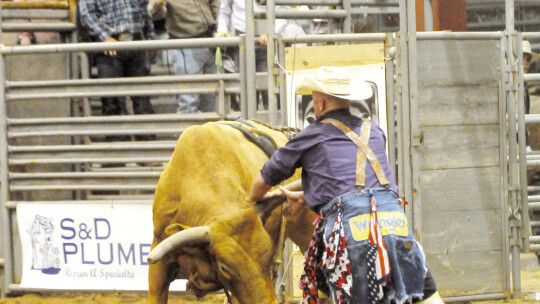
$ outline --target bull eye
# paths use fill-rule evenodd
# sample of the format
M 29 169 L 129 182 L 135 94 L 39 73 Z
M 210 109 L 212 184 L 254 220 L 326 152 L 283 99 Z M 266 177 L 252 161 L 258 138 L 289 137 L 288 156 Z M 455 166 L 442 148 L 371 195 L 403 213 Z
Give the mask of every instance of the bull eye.
M 307 117 L 306 119 L 309 124 L 313 124 L 311 123 L 315 122 L 315 118 L 313 117 Z

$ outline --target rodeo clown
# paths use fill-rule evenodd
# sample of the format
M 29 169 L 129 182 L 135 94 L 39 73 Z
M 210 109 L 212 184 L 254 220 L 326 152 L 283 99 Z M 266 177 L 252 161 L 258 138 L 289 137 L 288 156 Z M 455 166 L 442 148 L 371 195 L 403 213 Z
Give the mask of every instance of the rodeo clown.
M 423 252 L 407 225 L 406 217 L 400 204 L 385 149 L 386 138 L 382 128 L 372 121 L 355 116 L 350 113 L 350 100 L 364 100 L 372 96 L 372 88 L 364 80 L 352 83 L 345 68 L 335 67 L 320 67 L 315 75 L 305 77 L 295 89 L 299 95 L 312 94 L 316 120 L 285 145 L 277 150 L 255 178 L 247 200 L 253 202 L 275 195 L 287 195 L 289 211 L 305 203 L 318 214 L 312 241 L 306 255 L 300 286 L 303 290 L 303 304 L 318 303 L 318 289 L 327 291 L 333 303 L 396 303 L 413 302 L 442 303 L 433 279 L 425 264 Z M 272 193 L 266 193 L 274 186 L 290 177 L 301 166 L 303 192 L 292 192 L 282 188 Z

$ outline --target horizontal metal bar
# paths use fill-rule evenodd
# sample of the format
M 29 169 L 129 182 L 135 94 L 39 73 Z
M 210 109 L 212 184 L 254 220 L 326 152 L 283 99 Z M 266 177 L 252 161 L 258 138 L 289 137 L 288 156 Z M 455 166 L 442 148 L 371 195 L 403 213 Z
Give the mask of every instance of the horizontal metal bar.
M 529 249 L 532 251 L 540 251 L 540 245 L 529 245 Z
M 40 23 L 36 22 L 29 22 L 25 23 L 17 22 L 4 22 L 0 25 L 3 32 L 8 32 L 31 31 L 43 31 L 62 32 L 73 31 L 77 29 L 76 25 L 72 23 L 66 22 L 58 22 L 52 23 L 44 22 Z
M 537 200 L 529 201 L 528 206 L 529 210 L 535 210 L 540 209 L 540 199 Z
M 4 267 L 5 265 L 5 259 L 4 258 L 0 258 L 0 267 Z
M 540 226 L 540 221 L 530 221 L 529 223 L 531 227 L 533 227 Z
M 350 0 L 351 5 L 355 5 L 372 6 L 380 7 L 391 6 L 399 6 L 399 0 L 387 0 L 383 1 L 379 0 Z
M 85 129 L 75 130 L 71 130 L 67 129 L 63 130 L 38 131 L 20 132 L 8 132 L 8 138 L 35 137 L 65 136 L 81 136 L 104 135 L 130 135 L 153 134 L 175 134 L 183 132 L 183 129 L 170 128 L 168 129 L 163 128 L 161 129 L 123 129 L 117 130 L 111 129 L 106 126 L 102 126 L 102 130 L 89 130 Z
M 343 2 L 340 0 L 277 0 L 276 2 L 275 0 L 275 5 L 286 6 L 300 6 L 304 5 L 323 6 L 332 6 L 339 5 Z
M 328 42 L 384 42 L 386 38 L 386 33 L 364 33 L 362 34 L 332 34 L 324 35 L 326 34 L 312 35 L 303 35 L 287 36 L 283 36 L 278 39 L 282 40 L 285 43 L 305 43 Z
M 539 167 L 540 165 L 540 160 L 527 160 L 527 166 L 532 167 Z
M 110 184 L 96 185 L 91 185 L 79 183 L 75 185 L 48 185 L 18 186 L 10 186 L 10 191 L 18 192 L 23 191 L 49 191 L 53 190 L 58 191 L 64 190 L 68 191 L 83 190 L 122 190 L 143 190 L 154 191 L 157 185 L 114 185 Z
M 344 10 L 283 10 L 275 10 L 275 18 L 278 19 L 339 19 L 344 18 L 348 16 L 348 12 Z M 255 19 L 266 19 L 266 11 L 255 11 L 254 14 Z
M 191 75 L 175 75 L 161 76 L 139 77 L 110 78 L 94 79 L 75 79 L 53 80 L 23 81 L 6 81 L 6 89 L 8 90 L 16 88 L 26 88 L 33 87 L 37 88 L 52 87 L 65 87 L 97 85 L 117 85 L 136 84 L 159 83 L 174 83 L 197 82 L 216 82 L 221 80 L 226 81 L 240 81 L 241 79 L 239 73 L 227 73 L 223 74 L 213 74 Z
M 353 8 L 348 11 L 352 14 L 395 14 L 399 13 L 399 8 L 397 7 L 371 7 L 361 6 L 359 7 L 351 7 Z
M 526 82 L 540 82 L 540 73 L 528 73 L 523 75 L 523 80 Z
M 168 157 L 147 157 L 115 158 L 106 158 L 102 157 L 94 158 L 81 158 L 65 159 L 51 158 L 35 159 L 31 160 L 21 159 L 12 159 L 8 160 L 8 165 L 28 165 L 51 164 L 74 164 L 78 163 L 85 164 L 92 164 L 115 163 L 164 163 L 170 161 L 170 156 Z
M 178 39 L 159 40 L 137 41 L 107 42 L 83 43 L 57 44 L 50 44 L 23 46 L 3 46 L 0 50 L 0 54 L 6 55 L 11 54 L 25 54 L 48 53 L 79 52 L 101 52 L 107 50 L 138 50 L 163 49 L 186 48 L 215 47 L 231 47 L 238 46 L 241 42 L 240 37 L 229 37 L 225 38 L 200 38 Z
M 69 19 L 69 10 L 47 9 L 6 9 L 2 8 L 1 14 L 2 20 L 11 19 Z
M 151 157 L 156 157 L 169 158 L 174 150 L 174 146 L 167 149 L 141 149 L 119 150 L 101 150 L 79 151 L 61 151 L 37 152 L 15 153 L 10 153 L 8 162 L 18 160 L 24 160 L 28 163 L 37 163 L 44 159 L 58 159 L 73 160 L 103 158 L 138 158 L 136 159 Z M 150 145 L 151 142 L 147 143 Z M 78 161 L 74 163 L 79 163 Z
M 15 209 L 17 205 L 32 204 L 67 204 L 80 205 L 82 204 L 86 205 L 109 204 L 152 204 L 154 200 L 140 199 L 131 199 L 127 200 L 117 199 L 111 200 L 78 200 L 68 201 L 64 200 L 54 201 L 6 201 L 5 207 L 9 209 Z
M 22 100 L 68 98 L 102 97 L 136 96 L 158 96 L 184 94 L 216 94 L 219 88 L 198 88 L 190 88 L 186 89 L 178 88 L 170 89 L 172 88 L 157 88 L 142 90 L 133 90 L 127 89 L 123 90 L 119 87 L 117 90 L 76 92 L 75 91 L 65 92 L 43 93 L 43 94 L 36 93 L 28 94 L 5 94 L 7 100 L 9 101 Z M 233 88 L 225 88 L 225 94 L 235 94 L 239 92 L 239 87 Z M 173 84 L 171 86 L 179 87 Z
M 442 40 L 465 40 L 486 39 L 492 39 L 497 40 L 502 38 L 504 34 L 501 32 L 417 32 L 417 40 L 435 40 L 433 39 Z
M 445 303 L 462 302 L 478 301 L 483 300 L 495 300 L 506 299 L 507 297 L 502 293 L 495 293 L 491 294 L 482 294 L 465 296 L 449 297 L 444 297 L 443 299 Z
M 529 236 L 529 241 L 532 242 L 536 243 L 540 243 L 540 236 Z
M 97 143 L 89 145 L 71 145 L 31 146 L 8 146 L 8 153 L 26 153 L 47 152 L 51 153 L 70 152 L 76 152 L 99 151 L 97 152 L 107 151 L 146 150 L 167 150 L 174 149 L 177 141 L 158 142 L 150 141 L 148 142 L 140 143 L 124 142 L 112 144 L 110 143 Z
M 19 1 L 21 2 L 15 1 L 1 1 L 2 10 L 6 10 L 15 8 L 28 9 L 44 8 L 67 9 L 69 5 L 68 1 L 59 1 L 54 0 L 50 1 Z
M 25 118 L 21 119 L 17 118 L 11 118 L 7 120 L 8 126 L 23 125 L 37 125 L 60 124 L 82 124 L 97 123 L 101 124 L 106 123 L 128 123 L 132 122 L 136 123 L 155 122 L 174 122 L 201 123 L 210 120 L 219 120 L 217 113 L 187 113 L 185 114 L 160 114 L 138 115 L 99 116 L 83 117 L 70 117 L 48 118 Z
M 533 40 L 540 39 L 540 32 L 523 32 L 522 35 L 523 39 L 526 40 Z M 536 3 L 536 0 L 532 0 L 535 1 Z
M 161 172 L 155 171 L 141 171 L 139 172 L 42 172 L 22 173 L 18 173 L 12 172 L 8 174 L 10 179 L 14 180 L 21 179 L 70 179 L 93 178 L 130 178 L 153 177 L 159 177 L 161 174 Z

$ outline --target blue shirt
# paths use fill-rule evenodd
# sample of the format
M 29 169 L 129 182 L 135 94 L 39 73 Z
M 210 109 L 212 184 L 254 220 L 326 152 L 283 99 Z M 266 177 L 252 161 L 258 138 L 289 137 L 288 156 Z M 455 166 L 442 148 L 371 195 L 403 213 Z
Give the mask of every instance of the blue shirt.
M 306 128 L 284 146 L 278 149 L 264 165 L 261 171 L 264 181 L 269 185 L 274 186 L 293 175 L 296 168 L 302 167 L 302 181 L 305 199 L 310 208 L 318 212 L 322 206 L 341 195 L 356 189 L 356 163 L 358 147 L 345 134 L 330 123 L 321 123 L 320 121 L 326 118 L 332 118 L 342 122 L 359 135 L 362 123 L 362 119 L 351 114 L 348 109 L 340 109 L 323 114 L 317 121 Z M 386 153 L 386 138 L 384 132 L 376 123 L 372 122 L 369 142 L 368 144 L 381 164 L 392 189 L 396 190 L 396 186 L 392 176 Z M 366 170 L 366 188 L 373 188 L 382 187 L 377 178 L 368 160 Z
M 81 21 L 82 25 L 88 30 L 90 35 L 104 41 L 114 35 L 118 35 L 124 33 L 130 33 L 135 34 L 140 33 L 144 34 L 145 38 L 154 39 L 155 35 L 152 21 L 147 11 L 148 0 L 81 0 L 79 6 Z

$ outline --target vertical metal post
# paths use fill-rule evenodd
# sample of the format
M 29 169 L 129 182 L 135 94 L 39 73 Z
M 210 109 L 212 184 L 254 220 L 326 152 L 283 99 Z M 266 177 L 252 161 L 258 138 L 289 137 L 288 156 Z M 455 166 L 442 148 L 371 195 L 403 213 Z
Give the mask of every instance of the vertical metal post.
M 351 33 L 352 31 L 352 18 L 351 13 L 348 13 L 344 20 L 343 21 L 343 33 Z M 342 5 L 344 10 L 348 12 L 351 12 L 352 8 L 351 5 L 350 0 L 342 0 Z
M 412 201 L 412 197 L 411 180 L 411 162 L 409 156 L 410 148 L 410 134 L 409 91 L 409 66 L 408 62 L 409 54 L 407 40 L 407 0 L 400 0 L 399 4 L 400 20 L 400 30 L 399 34 L 400 46 L 400 62 L 398 74 L 401 75 L 400 94 L 401 99 L 399 106 L 400 111 L 399 116 L 400 119 L 398 132 L 399 136 L 398 142 L 399 146 L 399 192 L 400 196 L 404 196 L 406 200 Z M 409 222 L 413 225 L 415 224 L 409 217 Z
M 388 142 L 388 154 L 392 175 L 396 178 L 396 131 L 395 127 L 396 117 L 395 104 L 396 106 L 394 78 L 394 63 L 390 53 L 391 48 L 395 47 L 395 42 L 393 34 L 388 34 L 385 43 L 385 65 L 386 99 L 387 121 L 387 128 L 388 132 L 387 136 Z
M 421 145 L 421 133 L 419 121 L 418 105 L 417 56 L 416 26 L 415 5 L 415 1 L 407 1 L 407 8 L 408 60 L 409 86 L 410 128 L 411 160 L 411 200 L 415 202 L 413 205 L 413 230 L 417 235 L 419 241 L 421 241 L 422 221 L 422 203 L 420 187 L 420 153 L 419 149 Z
M 433 31 L 433 10 L 431 0 L 424 0 L 424 30 L 427 31 Z
M 278 69 L 279 73 L 279 77 L 280 87 L 279 85 L 280 93 L 280 107 L 281 109 L 280 124 L 286 126 L 287 124 L 287 115 L 288 111 L 287 104 L 287 97 L 286 74 L 286 70 Z M 281 39 L 278 39 L 278 60 L 280 67 L 285 67 L 285 45 Z
M 525 91 L 523 77 L 523 55 L 522 34 L 518 32 L 516 41 L 518 60 L 517 68 L 518 82 L 518 125 L 519 169 L 520 198 L 521 198 L 522 223 L 521 232 L 523 247 L 529 249 L 528 227 L 530 227 L 530 223 L 528 213 L 527 165 L 526 144 L 525 106 Z
M 248 87 L 247 89 L 248 84 L 247 79 L 248 79 L 247 75 L 246 58 L 246 35 L 240 35 L 240 42 L 238 48 L 239 48 L 240 74 L 240 95 L 241 115 L 243 119 L 248 119 L 248 115 L 251 119 L 255 116 L 249 116 L 248 111 Z
M 517 89 L 515 82 L 516 71 L 512 70 L 516 67 L 515 62 L 516 62 L 513 51 L 515 33 L 514 22 L 514 0 L 505 0 L 506 27 L 507 45 L 506 50 L 507 68 L 505 73 L 508 73 L 508 83 L 506 93 L 508 108 L 508 121 L 509 163 L 509 174 L 510 208 L 511 212 L 510 217 L 511 241 L 510 245 L 512 257 L 513 298 L 521 298 L 520 254 L 520 241 L 519 232 L 520 222 L 516 215 L 520 215 L 519 210 L 518 196 L 519 188 L 516 163 L 517 159 L 516 126 L 516 100 L 515 96 Z
M 8 151 L 7 128 L 7 105 L 5 97 L 5 75 L 6 71 L 5 64 L 5 55 L 1 54 L 0 57 L 0 205 L 2 216 L 2 226 L 3 240 L 2 249 L 5 263 L 4 264 L 4 281 L 2 286 L 1 295 L 4 298 L 9 292 L 9 286 L 13 281 L 13 259 L 12 246 L 11 223 L 11 215 L 10 210 L 5 206 L 9 198 L 8 177 Z M 0 45 L 2 45 L 1 36 L 1 29 L 0 32 Z M 0 16 L 1 14 L 1 7 L 0 9 Z
M 256 84 L 256 73 L 255 50 L 255 35 L 254 12 L 254 0 L 245 0 L 245 22 L 246 28 L 245 34 L 246 36 L 245 51 L 246 65 L 245 63 L 246 73 L 247 95 L 247 102 L 248 118 L 252 119 L 256 117 L 257 111 Z
M 500 62 L 500 82 L 501 84 L 499 90 L 499 109 L 500 132 L 499 145 L 500 155 L 499 159 L 500 163 L 501 181 L 501 187 L 500 191 L 501 201 L 501 210 L 507 210 L 509 209 L 508 162 L 508 156 L 507 141 L 508 137 L 507 122 L 507 108 L 506 97 L 507 81 L 508 75 L 505 71 L 506 63 L 506 36 L 501 37 L 499 42 Z M 508 248 L 510 239 L 508 214 L 502 211 L 501 214 L 502 232 L 502 248 L 504 248 L 502 254 L 504 269 L 504 279 L 503 283 L 504 291 L 511 294 L 509 270 L 510 254 Z
M 276 125 L 278 124 L 277 99 L 276 92 L 275 75 L 277 75 L 274 65 L 275 53 L 275 43 L 274 39 L 275 33 L 275 0 L 267 0 L 266 7 L 267 17 L 266 21 L 267 21 L 268 36 L 267 43 L 267 62 L 268 74 L 267 78 L 268 84 L 268 103 L 269 123 Z

